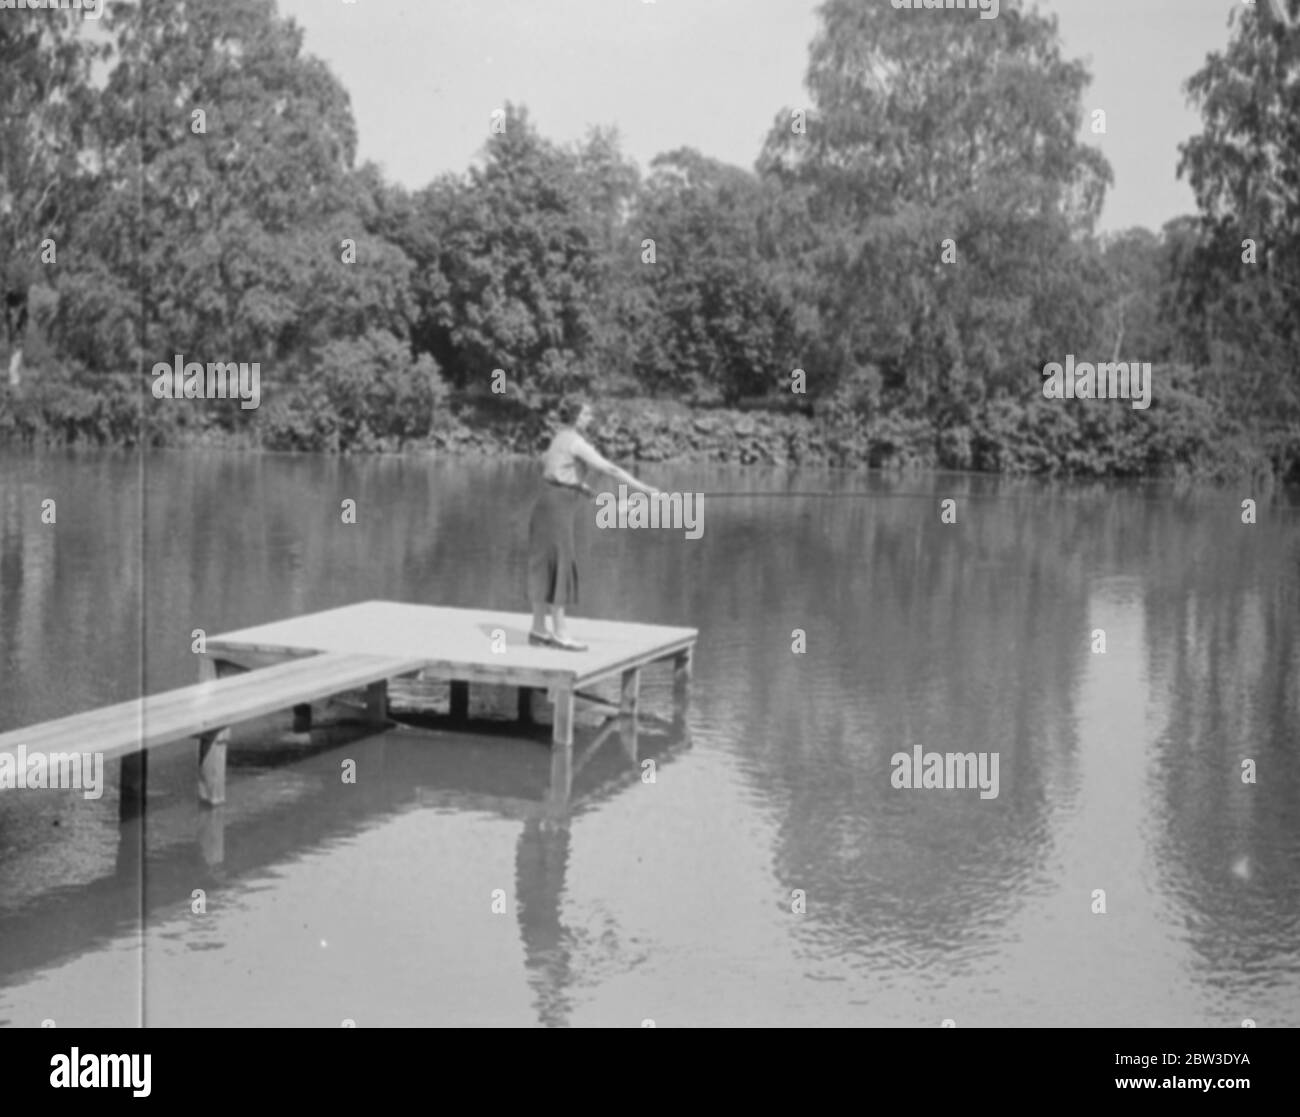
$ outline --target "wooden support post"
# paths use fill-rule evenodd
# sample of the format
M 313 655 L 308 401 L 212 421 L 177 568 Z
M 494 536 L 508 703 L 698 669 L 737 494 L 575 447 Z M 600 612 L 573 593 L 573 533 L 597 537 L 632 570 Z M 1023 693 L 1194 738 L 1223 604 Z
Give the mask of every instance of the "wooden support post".
M 204 863 L 211 867 L 216 867 L 224 863 L 225 853 L 225 806 L 216 806 L 211 809 L 199 812 L 198 837 L 198 844 Z
M 115 873 L 119 880 L 138 895 L 142 887 L 145 822 L 143 816 L 124 820 L 118 830 L 118 843 L 115 864 Z
M 119 797 L 119 821 L 127 821 L 143 815 L 147 793 L 147 752 L 141 751 L 124 756 L 120 762 Z
M 567 808 L 570 799 L 575 768 L 573 763 L 574 755 L 572 747 L 563 746 L 551 749 L 551 775 L 548 798 L 548 804 L 553 811 L 560 812 Z
M 388 684 L 386 680 L 381 680 L 366 687 L 365 696 L 366 710 L 365 715 L 367 723 L 374 725 L 388 725 Z
M 517 720 L 524 725 L 532 725 L 534 720 L 532 707 L 533 701 L 534 688 L 522 686 L 517 689 Z
M 230 729 L 222 729 L 212 733 L 206 734 L 199 738 L 199 761 L 198 796 L 201 803 L 215 807 L 225 802 L 226 788 L 226 755 Z
M 198 798 L 203 805 L 217 806 L 225 802 L 227 748 L 230 732 L 227 726 L 202 735 L 199 739 L 199 749 Z M 205 656 L 200 661 L 200 682 L 207 682 L 241 671 L 235 664 Z
M 468 719 L 469 701 L 469 685 L 467 681 L 451 681 L 450 686 L 450 715 L 453 721 L 463 722 Z
M 297 733 L 307 733 L 311 731 L 312 725 L 312 708 L 311 703 L 297 705 L 293 706 L 293 719 L 292 732 Z
M 688 648 L 674 656 L 674 701 L 675 713 L 682 715 L 689 703 L 692 672 L 693 648 Z
M 552 740 L 554 745 L 571 746 L 573 742 L 574 698 L 572 689 L 556 687 L 553 693 L 553 727 Z
M 637 713 L 639 694 L 640 669 L 635 667 L 625 670 L 622 674 L 622 683 L 620 713 L 629 715 Z
M 634 713 L 631 717 L 622 717 L 618 719 L 618 732 L 620 743 L 626 755 L 634 766 L 638 761 L 638 743 L 639 721 Z

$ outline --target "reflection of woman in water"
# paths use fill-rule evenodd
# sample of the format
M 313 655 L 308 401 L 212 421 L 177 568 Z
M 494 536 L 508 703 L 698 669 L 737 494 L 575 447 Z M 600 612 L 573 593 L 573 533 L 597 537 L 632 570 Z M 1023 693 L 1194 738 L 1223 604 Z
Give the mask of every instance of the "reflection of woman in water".
M 575 545 L 575 520 L 593 490 L 584 483 L 588 471 L 600 472 L 632 488 L 650 494 L 657 492 L 599 454 L 582 435 L 594 417 L 589 405 L 576 401 L 562 406 L 560 416 L 564 426 L 556 433 L 543 458 L 543 486 L 530 515 L 528 587 L 533 610 L 530 643 L 579 651 L 586 650 L 586 646 L 567 637 L 564 610 L 578 601 L 578 574 Z M 550 633 L 546 627 L 546 611 L 549 605 L 554 625 Z
M 568 820 L 530 816 L 525 822 L 516 847 L 516 912 L 523 943 L 527 978 L 534 991 L 539 1022 L 545 1026 L 566 1026 L 572 1006 L 571 987 L 574 982 L 573 956 L 577 946 L 573 933 L 561 920 L 567 867 L 570 853 L 570 834 Z

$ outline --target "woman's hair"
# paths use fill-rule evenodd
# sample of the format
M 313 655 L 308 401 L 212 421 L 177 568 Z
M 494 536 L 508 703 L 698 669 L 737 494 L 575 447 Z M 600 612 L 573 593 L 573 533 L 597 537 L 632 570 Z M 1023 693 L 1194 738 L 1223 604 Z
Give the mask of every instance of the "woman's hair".
M 583 409 L 587 404 L 586 400 L 576 397 L 563 400 L 557 408 L 558 416 L 562 424 L 571 425 L 576 422 Z

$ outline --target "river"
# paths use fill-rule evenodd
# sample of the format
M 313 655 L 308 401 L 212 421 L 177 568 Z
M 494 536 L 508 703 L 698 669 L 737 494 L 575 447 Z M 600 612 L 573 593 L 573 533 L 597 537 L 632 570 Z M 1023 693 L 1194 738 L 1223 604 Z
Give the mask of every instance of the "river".
M 115 765 L 98 801 L 64 790 L 0 790 L 0 1025 L 592 1025 L 1139 1026 L 1300 1026 L 1300 758 L 1297 702 L 1300 518 L 1284 499 L 1260 505 L 1257 524 L 1244 524 L 1237 489 L 1061 484 L 988 478 L 646 465 L 640 471 L 661 488 L 707 492 L 703 533 L 584 529 L 583 615 L 698 627 L 693 693 L 686 726 L 648 721 L 634 746 L 611 739 L 575 774 L 571 800 L 556 807 L 546 730 L 530 738 L 486 721 L 466 731 L 408 726 L 370 737 L 341 725 L 305 745 L 283 719 L 240 732 L 232 746 L 228 804 L 217 820 L 195 803 L 193 742 L 152 756 L 145 827 L 118 824 Z M 371 598 L 522 611 L 530 468 L 522 464 L 213 453 L 0 453 L 0 731 L 194 682 L 193 638 Z M 915 748 L 998 756 L 998 791 L 894 787 L 892 758 Z M 648 713 L 671 706 L 671 677 L 649 670 L 641 686 Z M 582 721 L 573 754 L 581 758 L 599 729 Z M 630 747 L 657 761 L 647 784 Z M 364 775 L 352 786 L 338 779 L 346 758 Z M 343 523 L 341 501 L 356 500 L 356 524 Z M 956 523 L 941 522 L 942 500 L 955 500 Z

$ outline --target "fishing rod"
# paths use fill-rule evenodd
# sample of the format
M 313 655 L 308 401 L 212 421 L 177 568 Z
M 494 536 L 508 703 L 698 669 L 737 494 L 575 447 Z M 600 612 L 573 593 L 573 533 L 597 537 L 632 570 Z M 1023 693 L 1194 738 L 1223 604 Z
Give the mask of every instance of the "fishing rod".
M 756 499 L 789 498 L 873 499 L 884 498 L 913 499 L 947 499 L 939 494 L 919 492 L 888 492 L 816 490 L 800 490 L 796 491 L 704 491 L 698 495 L 712 499 Z M 961 499 L 998 499 L 997 497 L 983 494 L 964 494 Z
M 829 490 L 769 491 L 707 490 L 698 495 L 711 500 L 724 499 L 749 499 L 762 500 L 787 498 L 792 499 L 810 498 L 817 499 L 902 499 L 923 500 L 1006 501 L 1015 497 L 1036 498 L 1045 494 L 1028 492 L 1015 494 L 957 493 L 904 491 L 877 492 L 856 490 L 837 491 Z M 1128 499 L 1144 503 L 1166 504 L 1171 499 L 1179 499 L 1175 494 L 1160 496 L 1140 496 L 1134 493 L 1125 493 Z M 1073 494 L 1065 497 L 1069 500 L 1086 500 L 1086 495 Z M 1292 507 L 1284 503 L 1272 506 L 1292 511 Z M 1049 493 L 1054 496 L 1063 494 Z

